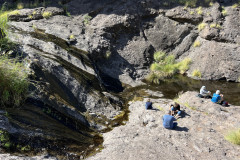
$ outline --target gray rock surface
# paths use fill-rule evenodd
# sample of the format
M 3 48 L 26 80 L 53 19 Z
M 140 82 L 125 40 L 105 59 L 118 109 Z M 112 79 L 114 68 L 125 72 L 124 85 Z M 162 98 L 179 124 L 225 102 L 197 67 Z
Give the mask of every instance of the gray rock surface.
M 57 160 L 57 158 L 46 155 L 40 156 L 27 157 L 25 156 L 15 156 L 8 154 L 0 154 L 0 159 L 3 160 Z
M 154 108 L 160 108 L 160 111 L 150 110 L 145 110 L 144 102 L 139 101 L 130 103 L 130 111 L 129 120 L 126 125 L 114 128 L 111 132 L 103 134 L 104 140 L 103 144 L 104 148 L 102 151 L 94 156 L 87 158 L 90 160 L 103 160 L 107 159 L 111 160 L 126 159 L 137 160 L 150 159 L 154 160 L 159 159 L 218 159 L 235 160 L 239 159 L 240 153 L 240 147 L 230 143 L 224 139 L 224 135 L 230 130 L 240 127 L 238 120 L 240 108 L 237 106 L 223 107 L 217 104 L 212 103 L 209 99 L 203 99 L 196 97 L 197 92 L 186 92 L 177 99 L 181 106 L 181 110 L 184 110 L 183 117 L 177 120 L 178 126 L 175 130 L 171 130 L 165 129 L 162 125 L 162 117 L 169 109 L 169 105 L 174 101 L 165 99 L 152 99 Z
M 121 3 L 117 1 L 100 3 L 96 1 L 81 1 L 73 0 L 65 4 L 71 16 L 70 17 L 63 15 L 64 11 L 55 7 L 46 8 L 26 9 L 20 10 L 18 15 L 9 16 L 11 20 L 20 22 L 12 22 L 11 25 L 16 29 L 34 33 L 35 29 L 45 30 L 43 32 L 64 40 L 78 49 L 88 52 L 97 68 L 98 72 L 96 74 L 104 79 L 99 72 L 133 86 L 140 83 L 134 81 L 144 78 L 149 72 L 149 67 L 153 60 L 153 53 L 159 50 L 163 50 L 169 53 L 173 53 L 177 58 L 181 59 L 188 56 L 192 57 L 193 65 L 190 67 L 191 71 L 199 68 L 202 74 L 202 79 L 211 80 L 225 79 L 229 81 L 238 81 L 240 74 L 238 68 L 238 61 L 239 35 L 239 7 L 234 8 L 226 2 L 216 3 L 209 7 L 194 8 L 179 6 L 168 9 L 164 8 L 158 1 L 125 1 Z M 56 48 L 50 49 L 49 40 L 47 44 L 44 42 L 31 44 L 31 46 L 39 47 L 45 52 L 53 51 L 57 53 L 61 50 L 62 46 L 53 41 L 52 46 Z M 198 54 L 207 54 L 211 53 L 215 58 L 211 59 L 211 63 L 205 63 L 198 57 Z M 201 47 L 191 47 L 198 36 L 205 40 L 201 41 L 201 45 L 211 49 L 211 52 Z M 28 41 L 38 41 L 39 36 L 33 38 L 33 34 L 25 38 L 21 39 L 23 45 L 30 45 Z M 53 13 L 49 19 L 43 19 L 42 14 L 45 10 Z M 220 62 L 227 63 L 218 72 L 214 66 Z M 207 25 L 201 30 L 198 30 L 198 25 L 203 22 Z M 212 47 L 212 43 L 218 46 L 226 45 L 225 49 Z M 227 54 L 234 55 L 230 59 L 220 55 L 219 54 Z M 233 64 L 233 70 L 227 67 L 229 63 Z M 137 6 L 130 8 L 126 6 L 132 6 L 135 2 Z M 33 12 L 37 12 L 32 16 L 26 16 Z M 204 64 L 208 70 L 201 68 Z M 227 14 L 222 14 L 225 9 Z M 76 59 L 74 64 L 78 64 Z M 187 75 L 191 77 L 191 72 Z M 107 80 L 102 81 L 107 84 Z M 66 57 L 69 54 L 65 53 Z

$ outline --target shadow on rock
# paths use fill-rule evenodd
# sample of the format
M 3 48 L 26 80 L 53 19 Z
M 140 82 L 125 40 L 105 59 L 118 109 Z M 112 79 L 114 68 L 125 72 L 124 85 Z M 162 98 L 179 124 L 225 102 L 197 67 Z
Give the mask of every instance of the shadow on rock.
M 173 130 L 180 131 L 188 132 L 189 129 L 187 127 L 183 127 L 175 126 L 177 127 Z

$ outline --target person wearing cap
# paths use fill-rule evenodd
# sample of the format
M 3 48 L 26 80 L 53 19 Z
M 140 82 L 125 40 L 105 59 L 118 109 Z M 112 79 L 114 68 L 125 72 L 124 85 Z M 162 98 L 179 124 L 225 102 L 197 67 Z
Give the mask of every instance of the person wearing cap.
M 145 104 L 145 108 L 148 109 L 153 109 L 152 106 L 152 101 L 151 103 L 149 98 Z
M 212 99 L 210 100 L 215 103 L 221 103 L 223 100 L 223 96 L 224 95 L 220 94 L 220 90 L 217 90 L 215 94 L 214 92 Z
M 210 96 L 211 92 L 206 90 L 206 86 L 202 86 L 200 90 L 200 96 L 198 97 L 205 98 L 213 98 Z

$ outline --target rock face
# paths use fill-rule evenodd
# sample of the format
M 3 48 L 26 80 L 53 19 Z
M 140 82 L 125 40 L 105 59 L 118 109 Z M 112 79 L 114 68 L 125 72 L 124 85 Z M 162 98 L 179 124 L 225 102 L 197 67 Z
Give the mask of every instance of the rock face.
M 95 71 L 105 86 L 113 86 L 107 78 L 111 77 L 115 79 L 115 85 L 117 84 L 117 80 L 134 86 L 134 81 L 143 78 L 148 72 L 149 67 L 153 60 L 153 53 L 159 50 L 163 50 L 169 53 L 173 53 L 178 58 L 191 57 L 193 62 L 188 73 L 190 77 L 193 70 L 198 69 L 202 74 L 202 79 L 211 80 L 225 79 L 229 81 L 238 81 L 240 74 L 238 70 L 239 62 L 239 18 L 239 8 L 230 6 L 228 2 L 220 3 L 216 2 L 212 6 L 205 8 L 192 8 L 179 6 L 166 9 L 163 4 L 156 1 L 125 1 L 121 3 L 117 1 L 100 3 L 93 1 L 81 1 L 73 0 L 66 3 L 67 11 L 71 16 L 62 15 L 64 12 L 60 9 L 52 7 L 48 8 L 24 9 L 20 11 L 18 15 L 13 15 L 8 19 L 21 22 L 11 22 L 11 26 L 19 30 L 33 33 L 38 29 L 43 31 L 50 36 L 60 38 L 78 49 L 88 52 L 94 65 Z M 53 46 L 51 50 L 49 44 L 45 45 L 46 39 L 40 39 L 45 47 L 45 49 L 37 44 L 29 44 L 29 41 L 38 41 L 40 37 L 31 35 L 26 39 L 21 39 L 23 45 L 32 46 L 30 50 L 35 46 L 47 53 L 50 51 L 58 52 L 59 49 L 67 49 L 51 40 L 46 42 L 54 42 Z M 46 11 L 50 12 L 52 16 L 46 20 L 42 15 Z M 200 41 L 201 45 L 198 47 L 192 47 L 195 40 Z M 209 59 L 209 63 L 205 63 L 205 59 L 198 55 L 206 57 L 211 55 L 213 58 Z M 200 23 L 206 24 L 201 30 L 197 29 Z M 219 69 L 217 65 L 220 62 L 223 63 Z M 136 7 L 125 7 L 128 6 L 133 6 L 137 3 Z M 32 16 L 27 16 L 33 13 L 37 13 Z M 18 41 L 14 37 L 13 40 Z M 230 63 L 232 67 L 228 67 Z M 94 72 L 89 73 L 94 74 Z
M 217 104 L 212 103 L 210 99 L 203 99 L 196 97 L 197 92 L 186 92 L 177 99 L 181 105 L 181 110 L 185 110 L 183 116 L 177 120 L 178 126 L 175 130 L 171 130 L 165 129 L 162 125 L 162 116 L 168 112 L 172 100 L 160 99 L 153 100 L 153 106 L 160 109 L 160 111 L 152 110 L 145 110 L 144 103 L 139 101 L 131 103 L 129 108 L 131 112 L 129 116 L 129 120 L 126 125 L 115 128 L 110 132 L 103 134 L 104 140 L 103 144 L 104 148 L 101 153 L 99 153 L 94 156 L 89 158 L 89 160 L 101 160 L 110 159 L 114 160 L 121 159 L 130 159 L 134 160 L 141 159 L 219 159 L 238 159 L 240 155 L 240 147 L 230 143 L 224 139 L 224 135 L 230 130 L 240 127 L 238 120 L 240 107 L 238 106 L 223 107 Z
M 240 15 L 239 6 L 232 7 L 232 1 L 219 1 L 208 7 L 190 8 L 171 2 L 172 7 L 163 2 L 156 0 L 126 0 L 122 1 L 112 0 L 101 1 L 95 0 L 64 0 L 60 1 L 54 0 L 49 7 L 27 8 L 20 10 L 14 15 L 9 15 L 9 32 L 8 37 L 14 42 L 19 44 L 21 52 L 27 60 L 26 64 L 32 69 L 31 79 L 35 84 L 32 88 L 32 99 L 58 114 L 67 118 L 66 124 L 70 118 L 76 124 L 99 131 L 111 127 L 110 123 L 123 107 L 123 101 L 114 94 L 123 91 L 124 86 L 135 86 L 142 84 L 141 80 L 149 73 L 149 67 L 153 61 L 153 55 L 155 51 L 162 50 L 175 55 L 178 61 L 188 56 L 193 60 L 187 75 L 191 77 L 194 70 L 200 70 L 203 80 L 216 80 L 239 81 L 240 73 L 240 49 L 239 45 L 240 41 Z M 194 47 L 196 41 L 200 42 L 200 46 Z M 7 2 L 14 3 L 17 1 L 12 0 Z M 184 148 L 181 153 L 185 152 Z

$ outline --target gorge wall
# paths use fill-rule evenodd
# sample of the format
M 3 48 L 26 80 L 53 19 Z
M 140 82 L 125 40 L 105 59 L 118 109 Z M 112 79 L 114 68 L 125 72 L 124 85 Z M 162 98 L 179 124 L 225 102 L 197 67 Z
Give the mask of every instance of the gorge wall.
M 69 0 L 65 1 L 50 1 L 48 7 L 28 8 L 19 10 L 17 14 L 9 16 L 9 39 L 20 45 L 19 49 L 28 60 L 28 64 L 32 70 L 31 78 L 35 84 L 32 89 L 31 99 L 36 103 L 45 106 L 85 127 L 100 131 L 115 126 L 112 122 L 124 107 L 124 102 L 115 94 L 123 91 L 124 87 L 142 85 L 141 81 L 148 74 L 150 65 L 153 61 L 153 55 L 155 51 L 163 50 L 168 54 L 174 54 L 179 61 L 188 56 L 192 62 L 186 76 L 206 80 L 222 80 L 240 82 L 240 6 L 233 6 L 238 1 L 218 1 L 213 3 L 209 2 L 200 7 L 200 3 L 193 7 L 187 7 L 181 4 L 170 1 L 148 0 L 125 0 L 121 1 L 113 0 L 100 1 L 96 0 Z M 191 75 L 194 70 L 200 70 L 202 77 L 198 78 Z M 42 16 L 47 12 L 50 16 Z M 13 0 L 7 3 L 16 2 Z

